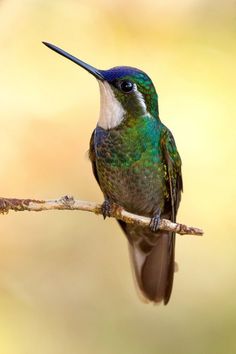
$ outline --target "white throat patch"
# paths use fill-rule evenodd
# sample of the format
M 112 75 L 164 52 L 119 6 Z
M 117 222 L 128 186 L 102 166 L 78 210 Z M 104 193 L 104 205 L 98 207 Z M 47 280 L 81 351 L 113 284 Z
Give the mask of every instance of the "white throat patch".
M 121 104 L 116 98 L 110 86 L 106 81 L 102 82 L 103 81 L 97 81 L 99 82 L 100 94 L 100 113 L 98 122 L 98 126 L 106 130 L 111 129 L 116 127 L 120 124 L 124 117 L 125 111 L 122 106 Z

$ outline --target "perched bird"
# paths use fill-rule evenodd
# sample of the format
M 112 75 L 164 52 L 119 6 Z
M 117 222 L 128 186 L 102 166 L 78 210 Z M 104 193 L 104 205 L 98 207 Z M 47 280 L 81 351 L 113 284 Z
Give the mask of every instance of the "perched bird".
M 156 303 L 163 301 L 167 305 L 171 295 L 175 265 L 175 234 L 157 229 L 161 217 L 175 222 L 182 191 L 181 160 L 172 133 L 160 120 L 158 108 L 158 96 L 151 80 L 147 74 L 136 68 L 125 66 L 117 67 L 107 70 L 98 70 L 50 43 L 43 42 L 46 46 L 79 65 L 93 75 L 98 81 L 100 89 L 100 113 L 97 125 L 91 136 L 89 154 L 94 175 L 104 195 L 103 212 L 104 217 L 109 216 L 113 202 L 130 212 L 152 218 L 149 227 L 129 224 L 118 221 L 128 240 L 132 266 L 137 285 L 143 298 L 148 301 Z

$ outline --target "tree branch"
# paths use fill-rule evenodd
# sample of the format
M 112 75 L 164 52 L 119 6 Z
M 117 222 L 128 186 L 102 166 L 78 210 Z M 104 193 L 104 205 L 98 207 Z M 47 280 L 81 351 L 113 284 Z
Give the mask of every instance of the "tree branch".
M 10 210 L 19 211 L 34 211 L 57 210 L 76 210 L 87 211 L 92 212 L 96 214 L 102 214 L 102 205 L 94 202 L 76 200 L 71 196 L 65 196 L 58 199 L 48 200 L 19 199 L 11 198 L 0 198 L 0 214 L 7 214 Z M 121 207 L 113 204 L 111 213 L 111 217 L 121 220 L 127 223 L 136 224 L 144 226 L 149 226 L 151 219 L 148 217 L 141 216 L 128 212 Z M 165 219 L 161 219 L 160 222 L 159 229 L 163 230 L 170 231 L 177 233 L 181 235 L 195 235 L 202 236 L 204 231 L 196 227 L 192 227 L 182 224 L 178 223 L 174 223 L 169 220 Z

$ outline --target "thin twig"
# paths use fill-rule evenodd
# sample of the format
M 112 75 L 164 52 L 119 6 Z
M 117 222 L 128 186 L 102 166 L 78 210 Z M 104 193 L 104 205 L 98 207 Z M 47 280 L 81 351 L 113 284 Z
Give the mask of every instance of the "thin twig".
M 87 211 L 92 212 L 96 214 L 102 214 L 102 205 L 94 202 L 76 200 L 71 196 L 65 196 L 58 199 L 48 200 L 21 199 L 5 198 L 0 198 L 0 214 L 7 214 L 10 210 L 19 211 L 35 211 L 58 210 L 76 210 Z M 149 226 L 151 218 L 138 215 L 128 212 L 119 206 L 113 205 L 111 213 L 111 217 L 121 220 L 127 223 L 138 224 L 144 226 Z M 160 219 L 159 229 L 163 230 L 170 231 L 177 233 L 181 235 L 194 235 L 203 236 L 203 230 L 195 227 L 191 227 L 183 224 L 178 223 L 174 223 L 167 219 Z

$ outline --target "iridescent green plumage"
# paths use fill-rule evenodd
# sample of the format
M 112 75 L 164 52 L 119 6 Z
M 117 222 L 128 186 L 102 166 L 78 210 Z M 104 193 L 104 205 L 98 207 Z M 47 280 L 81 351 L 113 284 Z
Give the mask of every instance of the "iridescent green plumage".
M 130 212 L 154 218 L 158 215 L 175 221 L 182 188 L 181 167 L 181 161 L 172 134 L 160 121 L 158 111 L 157 94 L 150 78 L 140 70 L 131 69 L 131 73 L 113 78 L 109 81 L 115 97 L 122 105 L 125 112 L 119 125 L 109 130 L 105 130 L 98 126 L 93 133 L 90 144 L 90 158 L 92 162 L 95 176 L 104 194 L 106 200 L 120 205 Z M 144 298 L 156 302 L 163 301 L 166 305 L 168 303 L 172 288 L 174 269 L 174 255 L 175 235 L 164 231 L 153 232 L 151 229 L 119 222 L 128 239 L 132 263 L 137 284 Z M 129 81 L 135 86 L 135 90 L 127 95 L 120 88 L 121 83 Z
M 109 199 L 115 201 L 120 204 L 129 211 L 138 213 L 145 212 L 144 216 L 158 209 L 156 205 L 152 205 L 151 200 L 155 201 L 164 199 L 159 197 L 168 194 L 165 181 L 167 180 L 166 167 L 162 160 L 161 138 L 160 138 L 163 126 L 155 120 L 145 116 L 137 120 L 130 117 L 125 118 L 121 125 L 109 131 L 104 131 L 97 126 L 93 140 L 95 140 L 96 155 L 95 159 L 97 172 L 99 183 L 105 195 L 109 196 Z M 146 205 L 145 210 L 142 205 Z
M 175 145 L 173 137 L 169 130 L 158 119 L 143 116 L 136 119 L 128 115 L 118 127 L 109 131 L 105 131 L 97 127 L 91 139 L 90 150 L 90 158 L 92 162 L 95 175 L 106 199 L 120 205 L 129 211 L 137 214 L 152 217 L 159 213 L 163 217 L 175 220 L 180 198 L 180 193 L 182 189 L 181 166 L 181 161 Z M 168 302 L 172 287 L 174 267 L 174 248 L 175 238 L 174 234 L 161 231 L 154 233 L 148 228 L 132 225 L 127 225 L 123 222 L 119 222 L 129 240 L 131 256 L 138 285 L 143 295 L 151 301 L 158 302 L 164 299 L 164 304 Z M 139 262 L 139 251 L 145 255 L 147 261 L 142 266 L 142 270 L 137 266 Z M 158 289 L 154 289 L 152 285 L 156 286 L 155 281 L 150 284 L 144 279 L 157 278 L 160 284 Z M 162 269 L 159 279 L 156 274 Z
M 131 212 L 153 218 L 149 227 L 143 227 L 119 222 L 128 239 L 131 258 L 136 281 L 141 293 L 146 300 L 157 302 L 163 301 L 167 304 L 171 294 L 174 270 L 174 257 L 175 235 L 169 232 L 158 230 L 158 218 L 163 217 L 175 221 L 182 190 L 181 162 L 172 133 L 160 122 L 158 110 L 158 99 L 155 88 L 150 78 L 141 70 L 130 67 L 117 67 L 107 70 L 98 70 L 65 52 L 59 48 L 48 43 L 43 43 L 50 48 L 82 67 L 98 79 L 101 93 L 101 109 L 98 124 L 91 137 L 89 154 L 94 174 L 103 192 L 105 200 L 104 207 L 104 216 L 108 215 L 108 206 L 113 202 Z

